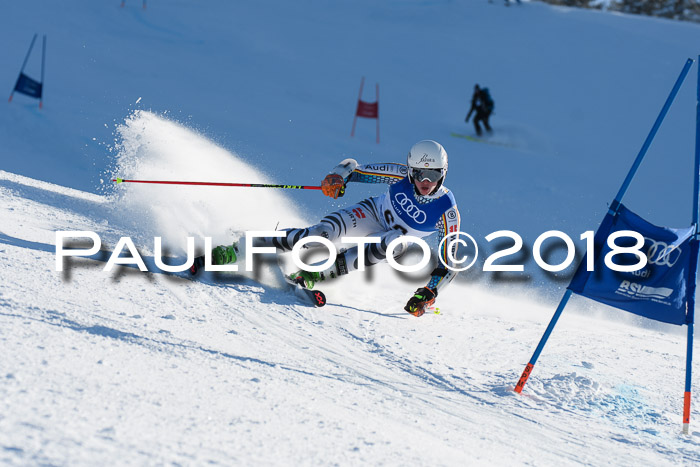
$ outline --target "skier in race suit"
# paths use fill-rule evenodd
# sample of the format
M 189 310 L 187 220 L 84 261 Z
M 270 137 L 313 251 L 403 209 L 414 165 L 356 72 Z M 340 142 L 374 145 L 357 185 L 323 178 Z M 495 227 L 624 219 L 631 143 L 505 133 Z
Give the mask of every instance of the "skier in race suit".
M 406 164 L 384 163 L 360 165 L 353 159 L 345 159 L 326 176 L 321 185 L 324 194 L 334 199 L 344 195 L 347 182 L 372 183 L 385 183 L 390 186 L 384 194 L 366 199 L 358 203 L 327 215 L 318 224 L 305 228 L 283 230 L 285 236 L 258 239 L 256 246 L 273 246 L 282 251 L 290 251 L 300 239 L 310 236 L 321 236 L 333 242 L 345 236 L 354 237 L 379 237 L 381 242 L 364 244 L 364 266 L 370 266 L 386 260 L 388 245 L 403 234 L 423 238 L 437 232 L 439 242 L 449 233 L 459 231 L 460 217 L 453 194 L 443 184 L 448 165 L 446 152 L 440 144 L 431 140 L 424 140 L 417 143 L 410 149 Z M 310 289 L 317 283 L 360 269 L 358 245 L 338 254 L 333 265 L 321 272 L 298 271 L 288 277 Z M 427 306 L 433 305 L 438 294 L 455 276 L 456 272 L 449 270 L 442 263 L 433 271 L 426 287 L 419 288 L 408 301 L 404 309 L 415 316 L 423 315 Z M 213 264 L 225 264 L 236 261 L 237 248 L 220 246 L 213 250 Z M 456 244 L 450 246 L 446 240 L 439 253 L 444 264 L 452 265 L 448 249 L 456 250 Z M 407 249 L 405 243 L 394 250 L 394 258 L 398 257 Z

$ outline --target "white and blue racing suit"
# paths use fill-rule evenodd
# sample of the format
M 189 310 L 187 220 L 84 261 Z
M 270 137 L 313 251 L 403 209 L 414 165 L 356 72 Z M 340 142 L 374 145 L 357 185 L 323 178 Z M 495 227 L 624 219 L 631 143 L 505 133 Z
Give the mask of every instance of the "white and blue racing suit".
M 344 236 L 359 237 L 380 237 L 380 242 L 364 246 L 364 266 L 369 266 L 386 260 L 387 246 L 395 239 L 403 235 L 408 235 L 423 238 L 437 232 L 437 244 L 450 233 L 460 231 L 460 217 L 453 194 L 442 185 L 432 195 L 422 196 L 417 193 L 407 176 L 407 165 L 392 163 L 369 164 L 360 166 L 352 159 L 346 159 L 331 172 L 342 176 L 346 182 L 373 183 L 386 183 L 390 185 L 384 194 L 366 199 L 354 205 L 340 209 L 326 216 L 316 225 L 302 229 L 285 229 L 285 237 L 265 239 L 265 243 L 286 251 L 290 250 L 299 240 L 308 236 L 322 236 L 334 242 Z M 434 270 L 426 287 L 437 292 L 454 279 L 456 272 L 447 269 L 442 264 L 453 265 L 450 257 L 455 258 L 456 243 L 443 242 L 439 253 L 442 263 Z M 338 256 L 336 263 L 337 274 L 341 275 L 359 269 L 358 250 L 356 245 Z M 405 250 L 405 246 L 394 249 L 394 257 L 399 257 Z M 448 254 L 448 249 L 452 249 L 452 255 Z

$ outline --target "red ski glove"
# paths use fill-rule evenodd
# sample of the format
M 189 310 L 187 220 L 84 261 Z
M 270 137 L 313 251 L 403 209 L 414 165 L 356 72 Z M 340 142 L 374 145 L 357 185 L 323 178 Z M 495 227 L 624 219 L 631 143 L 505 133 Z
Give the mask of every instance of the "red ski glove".
M 340 175 L 336 174 L 330 174 L 326 176 L 321 184 L 322 190 L 325 195 L 334 199 L 336 199 L 343 196 L 345 191 L 345 184 L 344 180 Z
M 425 312 L 426 307 L 432 306 L 435 302 L 437 292 L 434 291 L 428 288 L 420 288 L 415 292 L 413 297 L 410 298 L 407 304 L 404 308 L 407 312 L 417 317 L 422 316 Z

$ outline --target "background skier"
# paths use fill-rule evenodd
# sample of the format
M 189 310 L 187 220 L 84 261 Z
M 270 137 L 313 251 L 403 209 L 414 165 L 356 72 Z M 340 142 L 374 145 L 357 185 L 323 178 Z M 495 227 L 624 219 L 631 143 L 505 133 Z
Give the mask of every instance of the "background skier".
M 489 123 L 489 119 L 494 107 L 494 102 L 490 95 L 488 88 L 480 88 L 477 83 L 474 88 L 474 92 L 471 101 L 471 106 L 464 122 L 468 122 L 473 112 L 477 112 L 474 118 L 474 126 L 478 136 L 482 136 L 482 130 L 478 122 L 482 122 L 487 132 L 491 133 L 492 129 Z

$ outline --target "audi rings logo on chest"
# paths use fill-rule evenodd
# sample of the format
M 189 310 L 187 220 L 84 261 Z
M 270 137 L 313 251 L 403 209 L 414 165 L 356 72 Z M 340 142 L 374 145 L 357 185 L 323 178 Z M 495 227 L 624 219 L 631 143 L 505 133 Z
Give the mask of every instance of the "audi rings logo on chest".
M 427 220 L 427 216 L 425 212 L 417 207 L 412 201 L 405 193 L 399 192 L 394 196 L 395 206 L 398 205 L 405 214 L 419 224 L 423 224 Z

